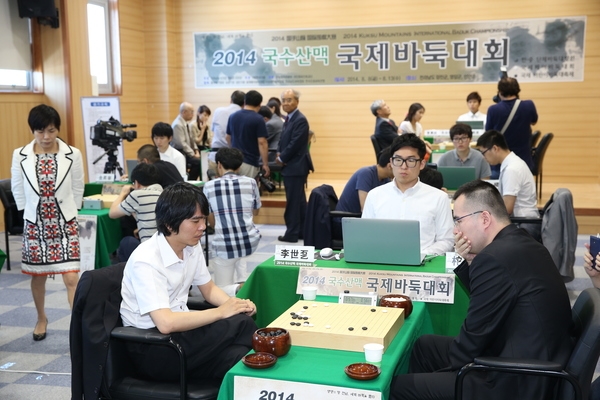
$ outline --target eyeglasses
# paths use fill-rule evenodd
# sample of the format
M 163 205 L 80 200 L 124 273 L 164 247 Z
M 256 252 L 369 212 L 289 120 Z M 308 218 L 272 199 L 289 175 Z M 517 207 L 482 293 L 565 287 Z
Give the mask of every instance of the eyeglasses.
M 460 143 L 463 142 L 468 141 L 471 139 L 468 137 L 455 137 L 451 140 L 454 142 Z
M 417 164 L 422 160 L 413 158 L 404 159 L 400 157 L 396 156 L 395 156 L 391 158 L 391 162 L 393 166 L 398 167 L 402 167 L 405 163 L 408 168 L 414 168 L 418 165 Z
M 456 226 L 458 226 L 461 220 L 462 220 L 467 217 L 478 214 L 482 213 L 484 211 L 475 211 L 477 212 L 470 213 L 466 215 L 459 217 L 454 217 L 453 219 L 455 227 Z
M 479 150 L 480 151 L 482 155 L 486 155 L 484 154 L 489 151 L 491 148 L 489 148 L 483 151 Z

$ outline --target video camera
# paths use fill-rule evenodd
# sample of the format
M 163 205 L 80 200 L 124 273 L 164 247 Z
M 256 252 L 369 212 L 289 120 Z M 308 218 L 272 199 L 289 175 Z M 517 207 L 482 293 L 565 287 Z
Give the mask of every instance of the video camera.
M 268 192 L 271 193 L 275 191 L 276 190 L 276 186 L 275 185 L 269 178 L 264 175 L 264 171 L 261 169 L 257 177 L 259 181 Z
M 92 140 L 92 144 L 101 147 L 106 150 L 116 150 L 122 139 L 124 139 L 130 142 L 137 138 L 137 132 L 134 130 L 125 130 L 128 128 L 138 127 L 136 124 L 122 124 L 111 116 L 108 121 L 104 121 L 100 120 L 91 128 L 90 137 Z
M 499 74 L 499 80 L 501 80 L 507 78 L 508 76 L 506 67 L 501 67 Z M 499 103 L 501 100 L 498 92 L 492 99 L 494 103 Z

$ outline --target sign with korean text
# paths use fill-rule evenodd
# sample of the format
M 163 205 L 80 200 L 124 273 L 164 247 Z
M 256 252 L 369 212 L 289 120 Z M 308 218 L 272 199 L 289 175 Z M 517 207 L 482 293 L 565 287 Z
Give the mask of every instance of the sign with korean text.
M 584 47 L 586 16 L 572 17 L 415 25 L 406 25 L 258 31 L 203 32 L 194 34 L 195 58 L 195 88 L 210 88 L 217 87 L 240 88 L 263 86 L 377 85 L 431 83 L 497 82 L 501 66 L 505 67 L 510 75 L 522 82 L 563 81 L 582 81 L 584 74 Z
M 380 296 L 393 293 L 407 295 L 413 300 L 426 302 L 454 304 L 455 278 L 454 274 L 378 270 L 364 270 L 339 268 L 300 267 L 297 285 L 297 293 L 302 294 L 302 287 L 308 285 L 317 287 L 317 295 L 337 296 L 346 290 L 356 293 L 362 293 L 375 292 Z
M 359 399 L 370 400 L 381 400 L 381 393 L 377 391 L 316 384 L 305 383 L 281 380 L 248 377 L 244 376 L 234 376 L 234 400 L 290 400 L 313 399 L 342 400 L 355 400 Z
M 275 251 L 274 264 L 281 266 L 297 266 L 301 267 L 305 266 L 312 267 L 315 260 L 315 250 L 314 246 L 299 246 L 277 245 Z

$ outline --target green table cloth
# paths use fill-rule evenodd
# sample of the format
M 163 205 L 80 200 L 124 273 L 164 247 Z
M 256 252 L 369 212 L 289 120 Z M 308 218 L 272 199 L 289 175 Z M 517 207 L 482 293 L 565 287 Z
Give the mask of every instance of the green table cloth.
M 108 266 L 111 264 L 110 255 L 118 249 L 122 237 L 120 221 L 119 219 L 111 219 L 108 215 L 109 209 L 94 210 L 82 209 L 78 214 L 85 215 L 97 215 L 97 227 L 95 253 L 95 267 L 96 269 Z

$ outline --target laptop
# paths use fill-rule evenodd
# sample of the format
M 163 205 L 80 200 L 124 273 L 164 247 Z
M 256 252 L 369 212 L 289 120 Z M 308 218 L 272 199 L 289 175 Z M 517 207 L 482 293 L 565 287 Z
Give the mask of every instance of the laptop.
M 344 247 L 344 259 L 350 263 L 370 263 L 379 264 L 412 265 L 416 266 L 421 265 L 424 257 L 420 251 L 420 226 L 419 221 L 409 220 L 387 219 L 342 218 L 342 224 Z
M 138 164 L 138 160 L 136 159 L 127 159 L 126 162 L 126 172 L 130 177 L 133 170 Z
M 456 121 L 457 125 L 459 123 L 468 125 L 470 126 L 472 130 L 478 129 L 479 130 L 483 130 L 484 128 L 484 121 L 480 120 L 464 120 L 462 121 Z
M 465 183 L 470 182 L 476 179 L 476 167 L 444 167 L 438 166 L 437 170 L 442 174 L 443 178 L 443 185 L 446 189 L 451 190 L 456 190 Z

